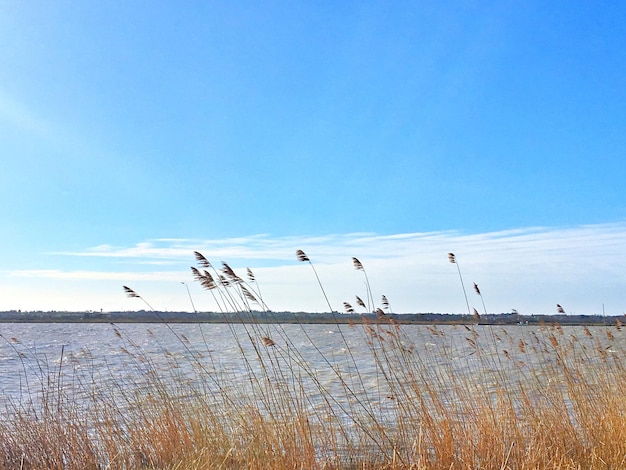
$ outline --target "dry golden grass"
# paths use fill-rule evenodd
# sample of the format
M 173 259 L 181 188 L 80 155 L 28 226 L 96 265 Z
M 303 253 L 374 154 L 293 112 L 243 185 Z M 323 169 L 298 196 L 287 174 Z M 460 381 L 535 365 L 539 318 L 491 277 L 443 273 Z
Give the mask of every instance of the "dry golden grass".
M 613 328 L 600 331 L 572 327 L 531 330 L 522 339 L 485 327 L 469 327 L 463 345 L 450 342 L 445 328 L 430 328 L 431 346 L 414 344 L 400 325 L 363 325 L 363 337 L 377 366 L 380 387 L 363 394 L 359 383 L 343 376 L 344 396 L 341 400 L 321 384 L 298 353 L 286 347 L 284 338 L 273 339 L 257 325 L 249 329 L 255 356 L 242 351 L 242 361 L 257 362 L 253 394 L 238 394 L 225 383 L 198 385 L 172 377 L 163 378 L 151 371 L 138 383 L 96 386 L 88 404 L 78 402 L 59 387 L 56 370 L 48 370 L 46 403 L 40 408 L 16 407 L 0 425 L 0 469 L 170 468 L 174 469 L 235 468 L 268 469 L 324 468 L 443 469 L 571 469 L 586 468 L 615 469 L 626 468 L 626 404 L 622 392 L 626 383 L 624 344 L 624 332 Z M 313 408 L 308 396 L 311 389 L 322 397 Z M 146 361 L 136 352 L 127 352 L 131 360 Z M 380 413 L 374 403 L 386 402 L 386 413 Z M 457 358 L 465 357 L 460 368 Z

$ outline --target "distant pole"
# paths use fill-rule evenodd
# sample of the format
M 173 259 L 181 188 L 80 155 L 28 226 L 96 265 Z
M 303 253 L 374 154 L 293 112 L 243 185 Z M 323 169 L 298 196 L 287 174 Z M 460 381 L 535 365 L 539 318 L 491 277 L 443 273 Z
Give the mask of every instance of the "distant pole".
M 193 313 L 197 313 L 196 309 L 191 296 L 188 285 L 184 282 L 181 281 L 181 285 L 182 283 L 186 288 L 189 298 L 190 301 L 193 309 Z

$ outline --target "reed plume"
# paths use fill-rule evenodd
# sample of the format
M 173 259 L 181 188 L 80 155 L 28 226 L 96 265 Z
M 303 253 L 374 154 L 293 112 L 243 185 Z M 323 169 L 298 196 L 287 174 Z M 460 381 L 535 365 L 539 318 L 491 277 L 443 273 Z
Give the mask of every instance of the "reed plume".
M 296 252 L 297 259 L 301 262 L 308 262 L 312 269 L 315 275 L 321 290 L 323 294 L 331 313 L 334 311 L 329 301 L 325 291 L 316 270 L 313 264 L 310 259 L 305 253 L 304 251 L 299 249 Z
M 249 281 L 251 289 L 253 289 L 254 292 L 260 301 L 260 303 L 266 311 L 269 310 L 269 309 L 263 300 L 260 287 L 252 270 L 248 267 L 249 268 L 246 268 L 247 277 Z M 256 289 L 255 290 L 252 286 L 253 283 L 256 287 Z
M 212 268 L 212 266 L 210 262 L 200 253 L 198 251 L 194 251 L 194 255 L 200 266 L 204 268 Z
M 262 337 L 261 339 L 264 346 L 269 347 L 275 346 L 276 343 L 271 338 L 267 337 Z
M 238 284 L 243 282 L 243 281 L 234 271 L 227 263 L 222 261 L 222 267 L 223 265 L 222 271 L 229 280 L 233 283 Z
M 476 294 L 480 296 L 483 307 L 483 310 L 486 316 L 488 313 L 485 304 L 484 299 L 478 285 L 475 283 L 473 283 L 473 287 Z
M 220 282 L 225 287 L 234 287 L 239 297 L 244 303 L 247 310 L 251 310 L 248 301 L 254 302 L 262 308 L 265 308 L 263 302 L 259 300 L 258 295 L 253 294 L 250 289 L 254 290 L 251 286 L 244 281 L 230 266 L 227 262 L 222 261 L 222 265 L 221 274 L 219 274 Z M 247 272 L 249 276 L 253 272 L 248 267 Z M 251 288 L 249 289 L 245 286 L 247 285 Z M 251 278 L 254 278 L 253 273 Z
M 123 289 L 127 296 L 127 297 L 132 298 L 138 298 L 142 300 L 150 309 L 150 310 L 154 311 L 154 308 L 142 297 L 135 291 L 127 286 L 123 286 Z
M 382 295 L 381 299 L 382 305 L 384 310 L 388 310 L 390 314 L 392 311 L 390 307 L 390 304 L 386 296 L 384 295 Z
M 207 290 L 209 290 L 220 311 L 224 312 L 230 309 L 235 310 L 240 309 L 236 301 L 227 288 L 240 283 L 244 280 L 237 276 L 227 263 L 223 263 L 222 269 L 218 271 L 206 257 L 198 251 L 194 251 L 194 255 L 199 266 L 205 269 L 201 271 L 194 267 L 191 268 L 194 278 Z M 213 273 L 212 275 L 207 269 L 211 269 Z
M 248 290 L 245 286 L 241 285 L 240 288 L 242 292 L 246 299 L 247 299 L 258 304 L 260 304 L 259 300 Z
M 128 298 L 140 298 L 139 294 L 137 292 L 130 288 L 126 286 L 122 286 Z
M 368 312 L 371 312 L 374 306 L 374 302 L 371 289 L 366 270 L 360 260 L 355 257 L 352 257 L 353 265 L 355 269 L 363 272 L 365 278 L 367 297 L 368 303 L 367 308 Z
M 310 261 L 309 257 L 305 254 L 305 252 L 301 250 L 297 250 L 296 253 L 296 255 L 299 261 L 304 262 L 310 262 Z
M 449 262 L 456 265 L 459 277 L 461 283 L 464 296 L 466 303 L 467 308 L 470 315 L 472 314 L 469 304 L 461 273 L 460 267 L 456 258 L 455 254 L 451 252 L 448 253 Z
M 204 288 L 208 290 L 215 289 L 217 286 L 212 276 L 209 272 L 205 270 L 201 273 L 196 267 L 191 267 L 191 269 L 194 279 L 200 283 Z
M 196 259 L 201 267 L 206 267 L 214 270 L 219 281 L 216 281 L 214 276 L 210 272 L 205 269 L 201 271 L 195 267 L 191 267 L 191 269 L 194 279 L 200 283 L 202 287 L 210 292 L 219 310 L 224 312 L 226 309 L 227 299 L 223 292 L 219 289 L 221 282 L 219 278 L 221 275 L 215 270 L 210 262 L 200 253 L 196 251 L 194 254 Z M 217 291 L 224 305 L 223 307 L 214 291 Z
M 477 309 L 475 308 L 473 308 L 473 312 L 475 320 L 478 322 L 480 321 L 481 317 Z

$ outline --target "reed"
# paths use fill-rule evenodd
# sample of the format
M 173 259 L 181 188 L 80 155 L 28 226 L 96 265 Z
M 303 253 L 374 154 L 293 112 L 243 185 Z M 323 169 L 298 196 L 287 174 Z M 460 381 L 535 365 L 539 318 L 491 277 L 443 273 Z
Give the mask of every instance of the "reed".
M 455 254 L 449 251 L 448 255 L 448 259 L 450 263 L 455 265 L 457 269 L 458 274 L 462 289 L 464 295 L 465 301 L 469 315 L 472 315 L 464 283 L 461 272 L 460 267 Z
M 353 263 L 353 267 L 357 270 L 363 272 L 364 276 L 367 295 L 367 307 L 364 303 L 357 295 L 357 300 L 359 304 L 366 308 L 368 312 L 374 311 L 374 302 L 370 284 L 368 276 L 364 266 L 358 258 L 354 257 L 352 259 Z
M 225 361 L 224 351 L 210 347 L 210 336 L 201 331 L 202 342 L 191 341 L 180 329 L 167 324 L 151 335 L 150 350 L 121 325 L 110 326 L 119 363 L 116 367 L 83 351 L 61 348 L 59 361 L 51 361 L 17 338 L 0 338 L 21 369 L 15 372 L 24 378 L 20 401 L 7 403 L 0 422 L 0 469 L 244 469 L 533 469 L 626 468 L 626 403 L 621 392 L 626 384 L 626 335 L 621 323 L 606 327 L 514 326 L 506 329 L 484 325 L 418 327 L 398 324 L 381 310 L 377 322 L 334 326 L 342 333 L 336 344 L 345 354 L 317 345 L 306 324 L 290 330 L 279 324 L 225 323 L 229 337 L 226 343 L 239 364 L 236 373 Z M 219 270 L 198 253 L 192 275 L 210 293 L 226 319 L 235 316 L 248 319 L 254 305 L 265 307 L 251 272 L 247 270 L 249 283 L 225 262 Z M 124 287 L 125 294 L 143 299 L 132 288 Z M 175 351 L 165 336 L 174 337 Z M 368 302 L 356 300 L 365 309 Z
M 334 311 L 329 301 L 326 293 L 322 283 L 313 264 L 310 259 L 303 250 L 298 249 L 296 252 L 296 256 L 299 261 L 309 263 L 313 271 L 324 297 L 329 308 L 329 311 L 332 312 Z

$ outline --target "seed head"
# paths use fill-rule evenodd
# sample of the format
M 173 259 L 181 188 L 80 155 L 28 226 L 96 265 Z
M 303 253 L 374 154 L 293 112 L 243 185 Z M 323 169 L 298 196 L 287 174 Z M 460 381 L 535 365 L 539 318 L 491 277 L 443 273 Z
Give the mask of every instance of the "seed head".
M 361 262 L 355 257 L 352 258 L 354 268 L 357 270 L 364 270 L 364 268 Z
M 268 337 L 262 337 L 261 340 L 264 346 L 268 347 L 275 346 L 276 343 L 270 338 Z
M 138 294 L 132 289 L 126 286 L 123 286 L 123 288 L 127 296 L 127 297 L 134 298 L 140 298 L 139 294 Z
M 473 313 L 474 317 L 476 320 L 480 320 L 480 318 L 481 318 L 479 313 L 477 309 L 475 308 L 473 308 Z
M 205 268 L 209 268 L 211 267 L 211 263 L 200 253 L 198 251 L 194 251 L 194 255 L 200 266 Z

